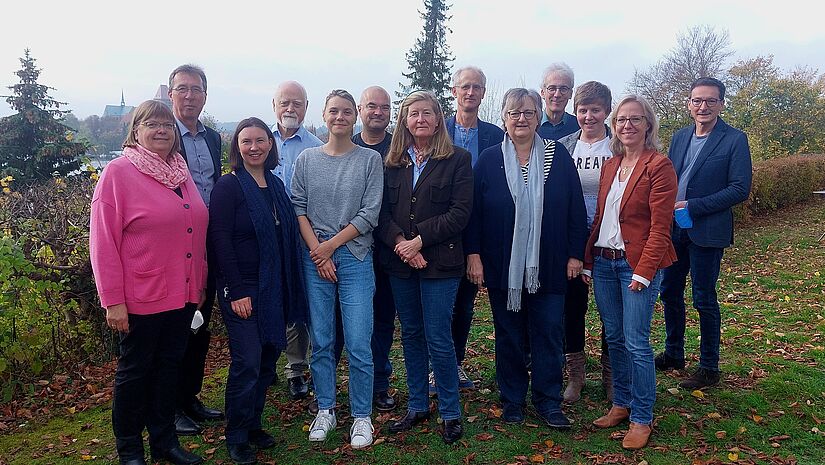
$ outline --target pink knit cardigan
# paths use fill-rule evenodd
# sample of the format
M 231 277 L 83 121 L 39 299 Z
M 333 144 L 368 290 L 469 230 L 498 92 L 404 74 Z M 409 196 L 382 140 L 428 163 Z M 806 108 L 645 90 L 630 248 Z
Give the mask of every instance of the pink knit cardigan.
M 208 222 L 208 211 L 190 176 L 181 187 L 183 198 L 151 177 L 139 172 L 127 158 L 121 157 L 109 163 L 101 175 L 93 196 L 90 223 L 90 257 L 98 292 L 102 307 L 125 303 L 130 314 L 151 314 L 182 308 L 187 302 L 198 303 L 202 291 L 206 285 L 206 237 Z

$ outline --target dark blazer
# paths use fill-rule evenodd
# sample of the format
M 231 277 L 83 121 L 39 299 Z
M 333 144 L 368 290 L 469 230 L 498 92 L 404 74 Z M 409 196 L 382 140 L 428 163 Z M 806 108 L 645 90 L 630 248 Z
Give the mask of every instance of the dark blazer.
M 587 239 L 587 218 L 579 176 L 571 158 L 563 145 L 547 139 L 546 143 L 555 144 L 554 161 L 545 183 L 540 252 L 539 275 L 539 292 L 565 295 L 567 288 L 566 268 L 570 257 L 583 260 L 585 243 Z M 501 145 L 487 148 L 480 156 L 474 170 L 474 205 L 470 223 L 465 234 L 465 254 L 481 254 L 486 287 L 496 289 L 507 289 L 509 264 L 515 224 L 515 206 L 506 180 Z M 527 244 L 516 244 L 523 248 Z
M 491 146 L 502 143 L 504 136 L 504 131 L 496 125 L 479 120 L 478 119 L 478 126 L 479 156 L 486 149 Z M 445 127 L 449 136 L 452 139 L 455 132 L 456 120 L 454 115 L 445 121 Z
M 423 243 L 421 252 L 428 265 L 423 269 L 418 271 L 423 278 L 461 277 L 464 273 L 464 260 L 462 234 L 469 220 L 473 199 L 473 177 L 470 152 L 454 146 L 454 153 L 449 158 L 437 160 L 430 158 L 421 174 L 416 185 L 412 187 L 413 169 L 412 163 L 399 168 L 386 167 L 383 200 L 379 219 L 378 232 L 381 242 L 379 256 L 382 267 L 389 275 L 404 278 L 411 276 L 413 268 L 403 262 L 394 251 L 397 236 L 402 235 L 408 240 L 421 235 Z
M 213 179 L 216 183 L 221 176 L 221 154 L 221 147 L 222 143 L 220 135 L 218 132 L 208 127 L 204 126 L 206 132 L 205 135 L 205 140 L 209 149 L 212 158 L 214 169 Z M 188 163 L 186 156 L 185 148 L 179 130 L 176 124 L 176 129 L 178 140 L 181 141 L 180 146 L 180 152 L 186 162 Z
M 693 228 L 686 230 L 692 242 L 703 247 L 725 248 L 733 244 L 733 218 L 732 207 L 746 200 L 750 193 L 752 177 L 752 162 L 747 137 L 743 132 L 730 126 L 719 117 L 691 170 L 686 192 L 687 208 L 693 220 Z M 668 155 L 672 162 L 678 177 L 682 177 L 683 164 L 692 136 L 695 131 L 695 124 L 681 129 L 673 136 Z
M 670 235 L 675 201 L 678 185 L 671 161 L 663 155 L 650 150 L 640 157 L 629 179 L 620 204 L 619 222 L 628 262 L 634 273 L 652 281 L 657 270 L 669 266 L 677 259 Z M 605 202 L 624 156 L 619 155 L 611 158 L 604 165 L 601 172 L 597 207 L 591 232 L 587 245 L 585 259 L 585 269 L 592 269 L 594 245 L 599 236 L 601 223 L 604 215 Z

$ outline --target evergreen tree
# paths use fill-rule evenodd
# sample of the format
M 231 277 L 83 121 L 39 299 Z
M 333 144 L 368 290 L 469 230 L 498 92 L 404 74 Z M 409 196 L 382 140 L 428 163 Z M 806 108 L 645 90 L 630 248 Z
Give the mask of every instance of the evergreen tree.
M 35 65 L 35 60 L 30 54 L 30 50 L 26 49 L 24 55 L 20 60 L 22 68 L 15 73 L 20 79 L 19 83 L 8 87 L 13 93 L 9 96 L 3 96 L 17 114 L 0 119 L 0 172 L 6 175 L 12 175 L 16 180 L 24 182 L 47 179 L 55 174 L 64 175 L 79 168 L 79 157 L 87 151 L 85 144 L 74 141 L 74 133 L 61 121 L 68 113 L 59 108 L 65 104 L 50 97 L 47 92 L 55 89 L 37 82 L 41 71 Z
M 401 74 L 409 80 L 409 85 L 399 84 L 401 90 L 395 93 L 400 99 L 397 103 L 413 90 L 423 89 L 433 91 L 438 97 L 445 115 L 451 115 L 453 111 L 450 91 L 451 87 L 451 63 L 453 59 L 446 41 L 446 34 L 452 31 L 446 27 L 445 22 L 451 18 L 445 14 L 450 6 L 442 0 L 424 0 L 424 11 L 418 11 L 424 22 L 424 29 L 411 50 L 405 54 L 410 72 Z

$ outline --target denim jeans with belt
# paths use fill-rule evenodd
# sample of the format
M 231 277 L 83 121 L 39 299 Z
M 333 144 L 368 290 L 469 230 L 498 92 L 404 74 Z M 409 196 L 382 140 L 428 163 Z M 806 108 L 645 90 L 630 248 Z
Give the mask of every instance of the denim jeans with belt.
M 455 351 L 451 331 L 451 324 L 454 302 L 460 278 L 421 278 L 416 271 L 408 278 L 389 277 L 401 327 L 404 357 L 409 395 L 408 412 L 427 412 L 429 408 L 428 387 L 428 361 L 432 365 L 437 387 L 440 415 L 443 420 L 451 420 L 460 418 L 461 414 Z
M 319 409 L 331 409 L 335 406 L 336 386 L 336 363 L 334 351 L 336 318 L 335 307 L 336 298 L 340 304 L 345 343 L 349 361 L 349 393 L 352 416 L 357 418 L 371 416 L 373 387 L 373 363 L 371 345 L 373 326 L 373 297 L 375 290 L 375 281 L 373 269 L 372 252 L 368 253 L 364 260 L 356 259 L 345 245 L 335 250 L 331 258 L 336 268 L 337 283 L 330 282 L 319 275 L 308 251 L 304 250 L 304 276 L 309 307 L 310 321 L 309 325 L 312 347 L 311 369 Z
M 666 329 L 665 353 L 670 357 L 679 360 L 684 360 L 686 309 L 684 298 L 687 274 L 691 274 L 693 304 L 699 313 L 700 343 L 700 360 L 699 367 L 713 371 L 719 371 L 719 358 L 721 317 L 716 288 L 724 249 L 698 246 L 689 239 L 686 231 L 676 227 L 674 246 L 679 260 L 663 271 L 661 298 L 663 303 Z
M 657 298 L 662 277 L 662 272 L 658 271 L 648 287 L 639 292 L 628 289 L 634 273 L 626 258 L 612 259 L 596 256 L 592 270 L 595 299 L 605 327 L 605 335 L 608 345 L 613 373 L 614 405 L 631 409 L 630 421 L 640 424 L 650 424 L 653 420 L 653 411 L 656 395 L 656 379 L 653 350 L 650 344 L 650 330 L 654 305 Z

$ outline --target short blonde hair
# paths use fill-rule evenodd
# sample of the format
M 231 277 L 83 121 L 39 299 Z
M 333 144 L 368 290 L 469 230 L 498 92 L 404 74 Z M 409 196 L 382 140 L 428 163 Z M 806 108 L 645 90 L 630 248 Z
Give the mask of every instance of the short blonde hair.
M 646 149 L 660 151 L 661 145 L 659 138 L 659 127 L 658 120 L 654 112 L 652 107 L 646 99 L 636 94 L 631 94 L 622 98 L 616 106 L 614 111 L 611 116 L 611 123 L 610 123 L 612 134 L 609 144 L 609 148 L 614 155 L 625 155 L 625 147 L 618 138 L 618 132 L 616 124 L 617 116 L 619 110 L 625 103 L 637 102 L 642 106 L 644 114 L 648 127 L 645 133 L 645 140 L 644 145 Z
M 425 101 L 430 102 L 438 124 L 428 149 L 431 153 L 430 158 L 435 159 L 447 159 L 454 153 L 454 147 L 451 139 L 445 128 L 444 115 L 437 98 L 431 91 L 418 90 L 409 94 L 402 102 L 398 115 L 398 124 L 393 134 L 389 150 L 385 162 L 386 167 L 401 167 L 406 165 L 407 150 L 415 140 L 406 125 L 406 120 L 409 113 L 409 107 L 416 102 Z
M 174 132 L 174 142 L 170 154 L 180 152 L 180 138 L 175 117 L 170 109 L 164 104 L 155 100 L 147 100 L 142 103 L 133 111 L 131 121 L 129 125 L 127 137 L 122 146 L 123 148 L 130 147 L 135 147 L 139 144 L 137 140 L 136 133 L 137 127 L 144 122 L 152 118 L 167 120 L 176 125 Z

